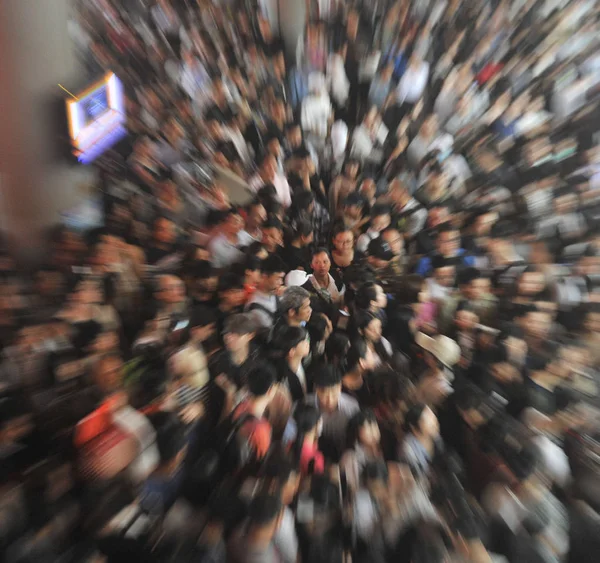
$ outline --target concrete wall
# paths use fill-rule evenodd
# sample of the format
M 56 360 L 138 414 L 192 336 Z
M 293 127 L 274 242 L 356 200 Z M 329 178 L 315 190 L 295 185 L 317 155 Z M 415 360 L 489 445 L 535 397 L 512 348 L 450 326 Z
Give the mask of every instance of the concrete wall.
M 78 78 L 79 66 L 67 30 L 67 23 L 71 7 L 71 0 L 0 0 L 0 110 L 2 115 L 0 124 L 0 231 L 7 232 L 12 245 L 19 257 L 28 261 L 38 259 L 43 251 L 42 238 L 45 228 L 59 221 L 61 211 L 79 203 L 85 195 L 80 186 L 90 182 L 94 176 L 89 169 L 72 166 L 57 157 L 57 133 L 50 105 L 52 98 L 60 93 L 58 83 L 67 83 Z

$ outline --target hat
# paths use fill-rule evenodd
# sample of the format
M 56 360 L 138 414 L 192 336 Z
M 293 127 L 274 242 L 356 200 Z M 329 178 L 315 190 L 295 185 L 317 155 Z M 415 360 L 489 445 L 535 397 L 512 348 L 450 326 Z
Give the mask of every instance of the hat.
M 299 270 L 293 270 L 288 273 L 285 278 L 285 284 L 287 287 L 296 286 L 301 286 L 305 284 L 308 279 L 308 275 L 305 271 Z
M 415 338 L 415 341 L 420 347 L 429 352 L 444 365 L 448 367 L 452 367 L 460 360 L 461 354 L 460 347 L 455 341 L 444 335 L 439 335 L 433 338 L 428 336 L 421 332 L 418 332 Z
M 370 242 L 368 246 L 368 255 L 380 260 L 389 261 L 394 258 L 394 254 L 389 244 L 379 237 Z

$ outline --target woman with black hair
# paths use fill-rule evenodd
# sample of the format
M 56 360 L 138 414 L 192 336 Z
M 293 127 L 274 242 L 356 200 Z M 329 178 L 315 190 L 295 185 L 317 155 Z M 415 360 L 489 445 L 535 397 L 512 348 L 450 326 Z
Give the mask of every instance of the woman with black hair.
M 392 346 L 386 338 L 382 336 L 382 321 L 376 314 L 369 311 L 358 310 L 355 314 L 354 319 L 359 337 L 363 339 L 375 357 L 375 368 L 384 365 L 391 365 L 393 354 Z
M 280 367 L 279 373 L 281 381 L 288 390 L 294 403 L 303 399 L 306 393 L 308 384 L 302 362 L 308 355 L 310 351 L 310 343 L 308 333 L 303 327 L 284 326 L 274 337 L 272 342 L 273 348 L 273 358 L 276 364 Z
M 331 268 L 330 272 L 335 281 L 339 289 L 345 284 L 344 273 L 352 266 L 358 265 L 363 263 L 365 259 L 365 255 L 355 249 L 355 238 L 353 230 L 342 222 L 338 222 L 333 229 L 332 235 Z
M 359 338 L 354 341 L 347 353 L 345 367 L 345 373 L 342 379 L 342 391 L 355 398 L 362 407 L 369 405 L 371 400 L 371 396 L 366 377 L 367 373 L 375 368 L 375 355 L 364 339 Z
M 369 409 L 357 413 L 350 419 L 347 429 L 347 449 L 340 461 L 340 471 L 345 477 L 349 488 L 353 491 L 358 490 L 360 477 L 366 465 L 370 462 L 379 461 L 384 459 L 381 443 L 381 435 L 375 413 Z
M 404 422 L 405 437 L 399 456 L 409 467 L 417 480 L 427 480 L 429 475 L 432 462 L 442 446 L 439 434 L 439 422 L 433 411 L 423 403 L 417 403 L 410 408 L 406 414 Z

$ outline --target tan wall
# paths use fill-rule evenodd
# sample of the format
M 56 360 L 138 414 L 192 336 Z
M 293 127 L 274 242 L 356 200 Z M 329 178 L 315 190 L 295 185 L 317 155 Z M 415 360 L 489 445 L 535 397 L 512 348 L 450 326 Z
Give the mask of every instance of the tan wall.
M 71 0 L 0 0 L 0 230 L 8 233 L 13 247 L 20 258 L 27 260 L 38 259 L 43 251 L 42 234 L 45 228 L 59 221 L 61 211 L 78 203 L 84 197 L 79 185 L 91 182 L 90 170 L 73 166 L 57 158 L 57 137 L 50 105 L 53 96 L 60 92 L 57 84 L 74 80 L 78 77 L 78 64 L 66 29 Z

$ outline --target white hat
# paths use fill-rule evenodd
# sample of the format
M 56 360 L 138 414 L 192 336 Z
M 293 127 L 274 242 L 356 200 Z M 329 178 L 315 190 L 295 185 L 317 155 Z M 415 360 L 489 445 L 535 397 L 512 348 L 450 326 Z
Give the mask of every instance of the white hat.
M 293 270 L 288 273 L 285 278 L 285 284 L 287 287 L 296 286 L 301 286 L 305 284 L 308 279 L 308 275 L 305 271 L 301 270 Z
M 444 365 L 451 368 L 460 360 L 461 352 L 459 345 L 455 341 L 448 337 L 443 335 L 438 335 L 433 338 L 420 332 L 415 336 L 415 341 L 420 347 L 429 352 Z

